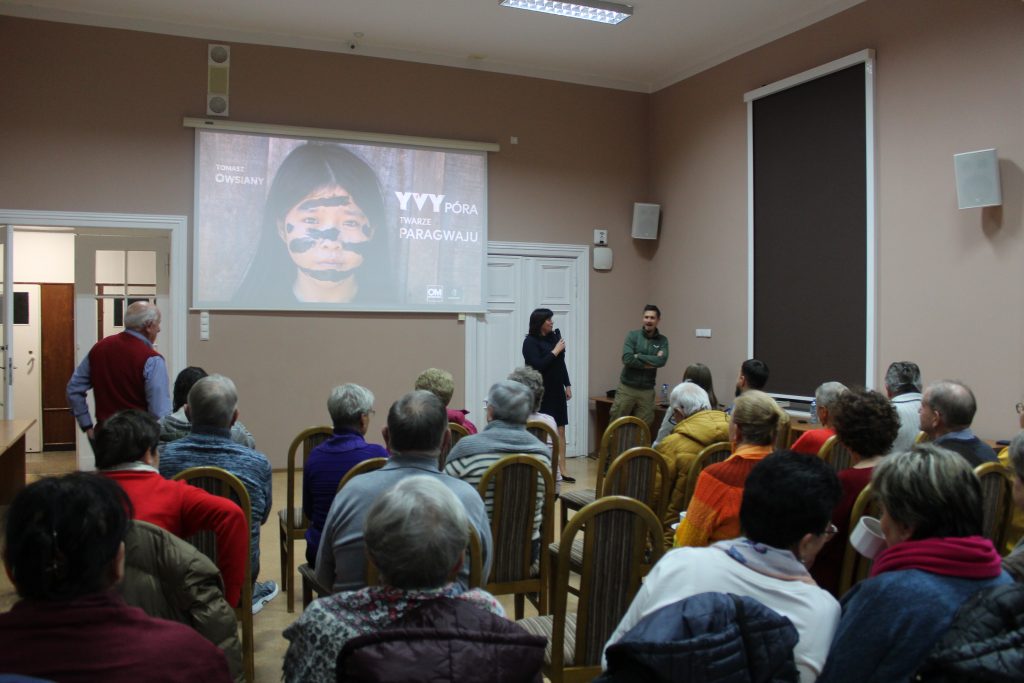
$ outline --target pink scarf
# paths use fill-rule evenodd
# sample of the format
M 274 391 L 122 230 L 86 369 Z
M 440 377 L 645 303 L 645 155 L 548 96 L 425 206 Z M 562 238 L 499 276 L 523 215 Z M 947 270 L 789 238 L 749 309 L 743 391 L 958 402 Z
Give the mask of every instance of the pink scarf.
M 870 573 L 872 577 L 884 572 L 911 569 L 918 569 L 939 575 L 973 579 L 985 579 L 997 577 L 1001 572 L 1001 558 L 990 540 L 981 536 L 934 538 L 906 541 L 884 549 L 875 559 Z

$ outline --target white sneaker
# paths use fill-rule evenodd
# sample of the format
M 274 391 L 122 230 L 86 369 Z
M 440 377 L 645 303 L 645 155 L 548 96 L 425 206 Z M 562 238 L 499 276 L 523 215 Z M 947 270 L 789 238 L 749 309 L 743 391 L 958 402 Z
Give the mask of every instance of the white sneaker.
M 258 582 L 254 584 L 252 604 L 252 613 L 257 614 L 272 600 L 279 594 L 279 588 L 275 581 L 271 580 L 264 582 Z

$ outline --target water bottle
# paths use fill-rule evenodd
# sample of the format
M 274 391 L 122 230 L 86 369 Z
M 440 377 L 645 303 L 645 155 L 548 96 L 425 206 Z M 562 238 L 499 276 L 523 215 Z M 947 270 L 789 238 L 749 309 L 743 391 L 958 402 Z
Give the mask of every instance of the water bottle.
M 664 382 L 661 386 L 661 404 L 668 406 L 669 393 L 668 384 Z
M 816 399 L 812 399 L 809 409 L 810 414 L 809 421 L 810 424 L 817 424 L 818 420 L 816 408 Z

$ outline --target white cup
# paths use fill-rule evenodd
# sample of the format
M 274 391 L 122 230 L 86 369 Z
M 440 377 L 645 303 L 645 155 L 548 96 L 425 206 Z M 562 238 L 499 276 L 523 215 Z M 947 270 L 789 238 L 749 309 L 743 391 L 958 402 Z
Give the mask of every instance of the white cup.
M 687 514 L 687 511 L 682 511 L 679 515 L 679 522 L 674 523 L 670 525 L 671 529 L 676 530 Z
M 887 544 L 878 519 L 870 516 L 862 516 L 850 536 L 850 544 L 863 556 L 872 560 L 885 548 Z

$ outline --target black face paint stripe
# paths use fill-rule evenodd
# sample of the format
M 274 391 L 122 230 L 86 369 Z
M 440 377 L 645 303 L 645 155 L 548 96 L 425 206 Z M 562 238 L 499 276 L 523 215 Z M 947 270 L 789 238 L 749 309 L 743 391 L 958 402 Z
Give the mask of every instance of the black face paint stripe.
M 340 234 L 340 230 L 337 228 L 329 228 L 321 229 L 307 228 L 307 236 L 313 239 L 322 239 L 332 241 L 338 241 Z
M 307 252 L 316 245 L 316 240 L 305 237 L 289 241 L 288 244 L 288 248 L 293 253 L 299 254 Z
M 340 195 L 306 200 L 300 203 L 296 208 L 303 210 L 309 210 L 324 207 L 347 206 L 353 202 L 348 195 Z

